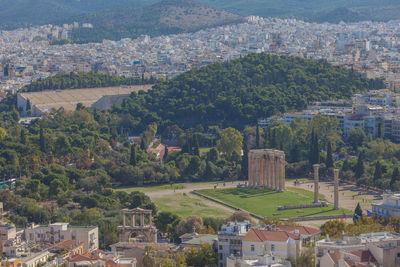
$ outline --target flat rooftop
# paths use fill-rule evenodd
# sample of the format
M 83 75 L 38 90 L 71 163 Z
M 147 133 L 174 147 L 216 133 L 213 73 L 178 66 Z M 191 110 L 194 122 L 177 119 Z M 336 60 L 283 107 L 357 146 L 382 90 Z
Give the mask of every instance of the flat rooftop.
M 123 86 L 114 87 L 92 88 L 76 89 L 56 90 L 36 92 L 18 93 L 23 97 L 29 100 L 32 106 L 35 106 L 42 111 L 49 111 L 52 109 L 58 109 L 62 107 L 67 111 L 75 111 L 77 103 L 82 103 L 85 107 L 90 107 L 101 98 L 104 96 L 115 95 L 128 95 L 133 92 L 143 91 L 147 91 L 153 87 L 152 83 L 147 85 Z

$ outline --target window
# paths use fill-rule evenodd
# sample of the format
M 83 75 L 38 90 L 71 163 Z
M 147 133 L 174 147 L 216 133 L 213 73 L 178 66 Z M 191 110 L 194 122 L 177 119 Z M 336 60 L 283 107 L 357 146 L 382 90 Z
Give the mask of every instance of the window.
M 219 250 L 222 250 L 222 245 L 219 245 Z
M 397 253 L 397 258 L 400 258 L 400 253 Z
M 271 244 L 271 251 L 275 251 L 275 245 L 273 244 Z
M 223 254 L 221 252 L 219 255 L 219 259 L 222 260 L 223 258 Z
M 250 249 L 252 252 L 255 251 L 255 246 L 253 245 L 252 244 Z

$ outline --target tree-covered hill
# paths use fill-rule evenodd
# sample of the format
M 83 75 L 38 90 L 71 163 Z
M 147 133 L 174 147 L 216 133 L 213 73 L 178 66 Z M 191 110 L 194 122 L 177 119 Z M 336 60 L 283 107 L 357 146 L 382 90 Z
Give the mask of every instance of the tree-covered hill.
M 32 25 L 38 25 L 51 23 L 55 20 L 63 19 L 80 14 L 108 9 L 132 6 L 139 7 L 156 1 L 149 0 L 145 1 L 131 0 L 115 0 L 111 1 L 107 0 L 87 0 L 83 1 L 77 0 L 0 0 L 0 29 L 10 29 L 20 27 L 24 27 Z
M 73 30 L 71 38 L 73 42 L 81 43 L 94 42 L 100 42 L 104 39 L 119 40 L 123 38 L 135 38 L 141 35 L 146 34 L 152 36 L 190 32 L 209 27 L 213 27 L 228 24 L 243 22 L 244 18 L 238 15 L 225 11 L 205 6 L 191 0 L 164 0 L 155 4 L 141 8 L 129 7 L 108 10 L 80 15 L 70 18 L 67 22 L 72 23 L 74 20 L 82 23 L 88 22 L 93 24 L 94 28 L 81 28 Z M 64 18 L 59 24 L 65 23 Z
M 184 73 L 175 78 L 158 84 L 146 93 L 134 94 L 124 102 L 122 106 L 114 111 L 132 115 L 138 125 L 144 127 L 150 123 L 155 122 L 159 125 L 177 124 L 185 128 L 200 124 L 204 126 L 211 125 L 234 126 L 240 128 L 255 122 L 259 118 L 266 117 L 291 110 L 299 110 L 304 109 L 309 101 L 343 98 L 349 97 L 356 92 L 370 89 L 383 87 L 382 80 L 370 80 L 362 78 L 358 73 L 338 67 L 334 67 L 322 60 L 317 61 L 295 57 L 277 56 L 263 53 L 249 55 L 243 58 L 224 63 L 218 63 Z
M 43 79 L 35 81 L 28 85 L 27 85 L 20 89 L 20 91 L 27 92 L 35 92 L 47 90 L 64 89 L 94 88 L 97 87 L 107 87 L 125 85 L 131 85 L 152 84 L 157 80 L 153 78 L 148 79 L 140 78 L 127 78 L 116 76 L 109 75 L 90 72 L 88 73 L 74 73 L 72 72 L 68 74 L 59 74 Z

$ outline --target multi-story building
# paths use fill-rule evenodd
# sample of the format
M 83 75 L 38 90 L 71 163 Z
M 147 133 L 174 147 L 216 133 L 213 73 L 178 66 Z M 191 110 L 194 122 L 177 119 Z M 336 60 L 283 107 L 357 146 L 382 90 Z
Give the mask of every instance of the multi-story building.
M 377 216 L 391 217 L 393 216 L 400 217 L 400 194 L 384 194 L 382 195 L 383 201 L 379 203 L 374 202 L 373 204 L 372 202 L 372 210 Z
M 226 267 L 227 265 L 226 259 L 230 256 L 239 257 L 242 255 L 242 240 L 249 230 L 251 226 L 250 221 L 245 221 L 241 222 L 229 222 L 221 227 L 221 229 L 218 233 L 218 267 Z
M 372 267 L 382 266 L 387 267 L 393 267 L 400 266 L 400 235 L 388 232 L 384 232 L 382 233 L 375 233 L 363 234 L 357 237 L 344 237 L 342 240 L 332 241 L 328 237 L 317 242 L 315 246 L 315 267 L 346 267 L 350 266 L 365 267 L 369 266 Z
M 242 241 L 242 247 L 243 259 L 251 259 L 257 256 L 271 254 L 281 259 L 296 259 L 302 249 L 303 240 L 314 240 L 321 234 L 320 230 L 309 227 L 299 226 L 283 228 L 282 229 L 272 226 L 267 226 L 267 228 L 251 228 Z
M 3 252 L 3 249 L 4 243 L 8 241 L 9 240 L 16 238 L 16 229 L 14 225 L 4 225 L 0 226 L 0 237 L 1 235 L 0 242 L 0 252 Z
M 85 252 L 89 252 L 98 249 L 99 245 L 98 234 L 98 226 L 72 226 L 67 223 L 52 223 L 54 224 L 40 226 L 28 228 L 24 230 L 24 236 L 27 242 L 44 243 L 48 243 L 53 244 L 58 243 L 65 240 L 72 240 L 83 244 L 84 250 Z
M 227 267 L 280 267 L 290 267 L 292 266 L 290 262 L 289 261 L 278 258 L 272 255 L 265 255 L 261 256 L 258 256 L 253 259 L 248 259 L 246 260 L 239 257 L 228 257 L 227 262 Z

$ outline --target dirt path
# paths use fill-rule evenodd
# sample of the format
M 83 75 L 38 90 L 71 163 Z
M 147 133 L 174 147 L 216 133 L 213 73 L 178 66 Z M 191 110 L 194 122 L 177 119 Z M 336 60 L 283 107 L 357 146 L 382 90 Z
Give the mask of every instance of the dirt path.
M 353 211 L 359 202 L 364 212 L 368 209 L 371 210 L 371 202 L 381 199 L 381 195 L 373 191 L 364 190 L 354 185 L 344 184 L 339 184 L 339 207 L 348 209 Z M 334 203 L 333 191 L 334 187 L 333 182 L 328 181 L 319 182 L 319 193 L 325 195 L 326 199 L 330 202 Z M 296 186 L 294 184 L 294 180 L 286 181 L 286 186 L 300 187 L 300 188 L 311 191 L 314 191 L 313 181 L 311 180 L 305 181 Z

